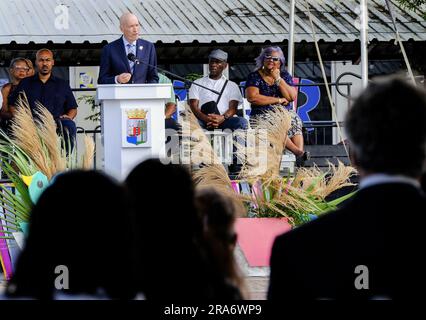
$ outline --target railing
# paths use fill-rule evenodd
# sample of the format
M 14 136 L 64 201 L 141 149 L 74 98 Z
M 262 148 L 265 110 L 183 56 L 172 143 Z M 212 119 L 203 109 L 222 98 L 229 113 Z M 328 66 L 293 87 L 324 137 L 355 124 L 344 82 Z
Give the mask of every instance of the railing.
M 81 127 L 77 127 L 77 134 L 92 134 L 93 139 L 95 147 L 95 151 L 94 155 L 93 164 L 95 171 L 97 168 L 97 134 L 100 134 L 101 132 L 101 127 L 100 125 L 96 127 L 92 130 L 85 130 L 85 129 Z
M 304 141 L 306 145 L 324 145 L 333 144 L 333 128 L 338 128 L 336 121 L 312 121 L 308 122 L 303 122 L 303 133 Z M 343 129 L 344 123 L 343 122 L 339 122 L 339 126 Z

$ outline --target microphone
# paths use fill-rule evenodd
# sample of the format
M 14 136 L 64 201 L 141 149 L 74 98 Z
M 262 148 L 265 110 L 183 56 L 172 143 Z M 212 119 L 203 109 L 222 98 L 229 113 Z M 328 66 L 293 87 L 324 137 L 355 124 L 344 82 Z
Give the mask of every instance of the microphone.
M 134 53 L 129 53 L 127 56 L 128 60 L 129 60 L 135 63 L 135 64 L 139 64 L 140 62 L 138 58 L 136 57 Z

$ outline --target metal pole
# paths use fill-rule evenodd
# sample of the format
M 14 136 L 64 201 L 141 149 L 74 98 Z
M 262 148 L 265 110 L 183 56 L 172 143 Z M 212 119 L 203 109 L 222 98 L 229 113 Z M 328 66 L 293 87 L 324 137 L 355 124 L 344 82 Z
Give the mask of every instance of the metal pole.
M 391 16 L 392 22 L 394 29 L 396 38 L 400 46 L 401 51 L 403 55 L 404 60 L 407 67 L 409 77 L 410 77 L 414 85 L 416 85 L 415 79 L 407 56 L 401 39 L 400 36 L 392 10 L 392 6 L 389 0 L 385 0 L 387 5 L 390 16 Z
M 367 48 L 368 42 L 368 15 L 367 0 L 361 0 L 360 2 L 361 10 L 360 14 L 361 48 L 361 64 L 362 84 L 362 88 L 366 88 L 368 84 L 368 52 Z
M 289 74 L 293 76 L 294 70 L 294 32 L 295 12 L 295 0 L 290 0 L 290 12 L 289 19 L 290 17 L 289 26 L 289 30 L 288 51 L 287 60 L 288 66 L 288 70 Z

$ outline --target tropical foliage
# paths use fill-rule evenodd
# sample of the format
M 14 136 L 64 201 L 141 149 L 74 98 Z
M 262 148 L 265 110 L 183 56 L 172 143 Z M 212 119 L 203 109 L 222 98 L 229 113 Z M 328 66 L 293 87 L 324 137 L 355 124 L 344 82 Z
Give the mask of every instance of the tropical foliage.
M 91 109 L 92 113 L 88 116 L 83 119 L 85 120 L 89 120 L 94 122 L 98 122 L 101 120 L 101 116 L 100 105 L 96 104 L 95 97 L 94 95 L 81 95 L 77 100 L 79 103 L 82 102 L 89 105 Z
M 328 172 L 323 172 L 316 167 L 308 168 L 300 168 L 294 177 L 282 177 L 276 176 L 269 179 L 249 180 L 244 182 L 248 185 L 243 193 L 243 182 L 239 182 L 239 188 L 235 188 L 241 198 L 247 205 L 249 216 L 266 217 L 286 217 L 289 223 L 295 226 L 302 224 L 313 219 L 317 216 L 332 210 L 336 209 L 339 204 L 352 196 L 352 192 L 346 195 L 332 201 L 325 200 L 332 192 L 344 187 L 353 185 L 348 179 L 355 171 L 352 167 L 344 166 L 340 161 L 337 167 L 330 163 Z
M 426 0 L 397 0 L 401 5 L 404 8 L 420 13 L 426 21 L 426 12 L 424 11 L 424 7 L 426 4 Z M 422 9 L 423 7 L 423 11 Z

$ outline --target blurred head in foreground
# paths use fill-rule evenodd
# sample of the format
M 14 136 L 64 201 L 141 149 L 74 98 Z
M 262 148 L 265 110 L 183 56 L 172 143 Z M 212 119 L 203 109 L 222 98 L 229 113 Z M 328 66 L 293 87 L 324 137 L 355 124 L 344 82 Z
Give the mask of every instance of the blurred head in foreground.
M 29 227 L 29 232 L 25 247 L 18 261 L 16 271 L 7 288 L 7 294 L 12 297 L 24 297 L 40 299 L 55 299 L 55 294 L 90 295 L 97 296 L 101 291 L 106 298 L 132 298 L 134 293 L 130 287 L 132 272 L 132 242 L 131 220 L 126 207 L 125 194 L 122 187 L 105 175 L 95 171 L 71 171 L 57 176 L 49 187 L 45 190 L 32 210 Z
M 345 127 L 351 143 L 351 155 L 354 163 L 359 170 L 362 177 L 372 173 L 383 173 L 393 175 L 402 175 L 416 178 L 420 177 L 426 154 L 426 97 L 425 92 L 398 78 L 388 78 L 371 84 L 358 98 L 348 112 L 346 118 Z

